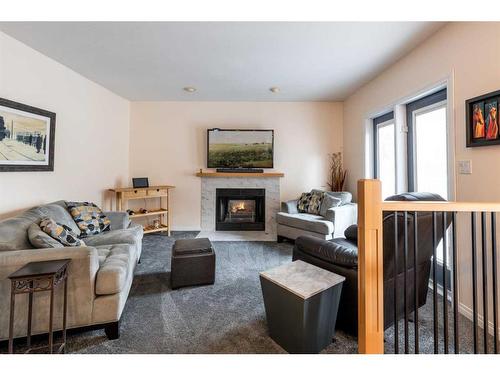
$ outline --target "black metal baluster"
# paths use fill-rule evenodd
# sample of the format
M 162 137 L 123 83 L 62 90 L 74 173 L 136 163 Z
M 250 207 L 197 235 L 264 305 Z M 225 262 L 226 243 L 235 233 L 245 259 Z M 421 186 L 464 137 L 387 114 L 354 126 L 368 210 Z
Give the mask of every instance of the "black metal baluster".
M 447 235 L 446 231 L 447 227 L 446 222 L 447 216 L 446 212 L 442 212 L 442 221 L 443 243 L 443 303 L 444 325 L 444 350 L 445 354 L 449 354 L 449 340 L 448 333 L 449 329 L 448 318 L 448 296 L 447 279 L 446 281 L 448 268 L 447 265 Z
M 407 210 L 404 213 L 404 323 L 405 345 L 405 354 L 409 354 L 409 336 L 408 317 L 409 313 L 408 309 L 407 294 L 408 285 L 407 284 L 408 262 L 407 260 L 408 256 L 408 232 L 407 227 L 408 223 L 408 219 Z
M 486 212 L 481 212 L 481 222 L 482 244 L 482 266 L 483 300 L 483 337 L 484 353 L 488 355 L 489 318 L 488 320 L 488 291 L 487 270 L 488 266 L 487 257 L 487 251 L 486 228 Z
M 413 228 L 414 234 L 414 292 L 415 290 L 414 299 L 414 319 L 415 341 L 415 354 L 419 354 L 419 334 L 418 319 L 419 321 L 418 312 L 418 305 L 419 300 L 418 295 L 418 238 L 418 227 L 417 220 L 418 222 L 417 210 L 414 213 L 414 224 Z
M 478 325 L 477 306 L 477 265 L 476 242 L 476 215 L 473 211 L 471 214 L 472 248 L 472 269 L 473 307 L 473 324 L 474 346 L 474 353 L 477 354 L 478 352 L 478 334 L 477 329 Z
M 433 309 L 434 331 L 434 353 L 437 354 L 439 353 L 438 340 L 438 304 L 437 281 L 437 238 L 436 217 L 436 213 L 434 210 L 432 213 L 432 226 L 433 238 L 432 242 L 433 246 Z
M 491 216 L 491 226 L 492 234 L 491 232 L 492 248 L 492 262 L 493 284 L 493 314 L 494 336 L 494 353 L 498 355 L 498 315 L 497 284 L 497 261 L 496 238 L 496 213 L 492 211 Z
M 453 212 L 452 217 L 452 230 L 453 238 L 452 240 L 453 244 L 452 248 L 453 264 L 453 296 L 454 318 L 454 346 L 455 354 L 459 354 L 459 328 L 458 321 L 459 317 L 458 296 L 458 275 L 457 268 L 458 262 L 457 258 L 456 235 L 456 212 Z
M 399 354 L 399 326 L 398 322 L 397 301 L 397 287 L 398 265 L 398 222 L 397 224 L 398 218 L 398 214 L 397 210 L 394 214 L 394 239 L 395 243 L 394 250 L 394 336 L 395 350 L 395 354 Z

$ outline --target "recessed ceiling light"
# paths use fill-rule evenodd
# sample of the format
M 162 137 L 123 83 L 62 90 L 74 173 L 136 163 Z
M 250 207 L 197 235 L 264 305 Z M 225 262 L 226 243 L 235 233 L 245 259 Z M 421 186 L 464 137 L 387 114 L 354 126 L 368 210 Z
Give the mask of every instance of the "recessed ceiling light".
M 187 86 L 189 87 L 184 87 L 183 90 L 190 93 L 196 92 L 198 90 L 194 87 L 191 87 Z
M 280 92 L 280 88 L 278 87 L 271 87 L 269 90 L 273 93 L 278 93 Z

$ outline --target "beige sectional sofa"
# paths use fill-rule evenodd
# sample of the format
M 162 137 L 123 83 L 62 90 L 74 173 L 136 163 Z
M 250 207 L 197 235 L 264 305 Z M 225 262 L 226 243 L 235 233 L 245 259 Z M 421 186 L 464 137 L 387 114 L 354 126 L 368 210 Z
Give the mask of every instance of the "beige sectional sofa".
M 62 259 L 71 259 L 68 271 L 68 328 L 91 326 L 98 328 L 104 326 L 107 335 L 110 339 L 119 338 L 119 321 L 132 284 L 134 269 L 141 256 L 143 231 L 141 226 L 130 222 L 128 214 L 120 212 L 105 212 L 111 221 L 111 231 L 84 238 L 85 247 L 34 248 L 29 241 L 27 231 L 30 225 L 47 216 L 78 231 L 77 227 L 67 209 L 64 200 L 49 204 L 35 207 L 12 218 L 0 221 L 0 340 L 8 339 L 10 300 L 10 282 L 7 276 L 29 262 Z M 34 301 L 32 334 L 48 332 L 49 300 L 49 293 L 34 293 Z M 26 337 L 27 317 L 27 295 L 16 296 L 16 310 L 14 328 L 15 337 Z M 54 330 L 62 329 L 62 288 L 58 288 L 55 294 Z

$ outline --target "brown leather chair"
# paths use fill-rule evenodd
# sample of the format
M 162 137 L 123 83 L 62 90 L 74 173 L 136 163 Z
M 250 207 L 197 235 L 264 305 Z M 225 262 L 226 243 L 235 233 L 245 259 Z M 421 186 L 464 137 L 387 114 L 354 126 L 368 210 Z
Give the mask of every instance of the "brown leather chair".
M 353 225 L 345 231 L 346 238 L 339 238 L 328 241 L 309 236 L 302 236 L 296 239 L 293 254 L 293 260 L 302 260 L 346 277 L 343 286 L 336 327 L 357 336 L 358 301 L 357 296 L 357 258 L 358 254 L 357 243 L 357 225 Z M 384 270 L 384 328 L 386 329 L 394 323 L 394 281 L 397 277 L 397 312 L 398 320 L 404 316 L 404 217 L 402 212 L 397 214 L 398 234 L 397 238 L 398 246 L 398 264 L 396 273 L 394 261 L 395 250 L 394 227 L 395 213 L 385 213 L 383 220 Z M 420 212 L 417 216 L 418 246 L 416 267 L 417 271 L 418 307 L 423 306 L 426 302 L 433 252 L 432 212 Z M 414 217 L 413 213 L 408 213 L 407 228 L 408 233 L 407 274 L 407 282 L 408 308 L 410 312 L 414 312 L 414 282 L 415 268 L 413 239 L 414 235 L 413 227 Z M 428 193 L 405 193 L 388 198 L 387 200 L 404 201 L 445 201 L 440 195 Z M 443 238 L 442 224 L 442 214 L 437 213 L 437 244 Z M 449 214 L 446 226 L 450 225 L 451 219 Z

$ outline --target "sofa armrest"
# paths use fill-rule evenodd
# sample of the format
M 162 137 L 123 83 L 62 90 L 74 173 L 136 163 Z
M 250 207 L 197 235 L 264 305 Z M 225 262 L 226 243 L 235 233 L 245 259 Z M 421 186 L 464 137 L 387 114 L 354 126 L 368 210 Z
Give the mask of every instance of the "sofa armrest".
M 295 241 L 294 248 L 294 254 L 298 251 L 330 263 L 332 263 L 345 268 L 357 268 L 358 260 L 358 252 L 357 245 L 349 242 L 343 239 L 326 240 L 308 235 L 299 236 Z
M 349 203 L 344 205 L 328 209 L 325 218 L 330 221 L 334 223 L 334 229 L 333 238 L 344 237 L 344 231 L 351 225 L 357 223 L 357 203 Z
M 111 230 L 124 229 L 128 228 L 130 224 L 130 218 L 128 213 L 126 212 L 112 211 L 104 212 L 104 214 L 110 219 L 111 223 L 110 228 Z
M 291 214 L 297 214 L 298 212 L 297 206 L 298 204 L 298 200 L 288 200 L 290 201 L 282 202 L 281 203 L 281 212 L 283 212 Z
M 66 259 L 71 259 L 71 267 L 78 266 L 79 270 L 84 272 L 90 278 L 95 277 L 99 266 L 97 250 L 92 247 L 83 246 L 79 247 L 64 247 L 54 248 L 32 249 L 9 251 L 4 251 L 0 252 L 0 281 L 8 277 L 6 269 L 12 269 L 12 272 L 30 262 L 57 260 Z

